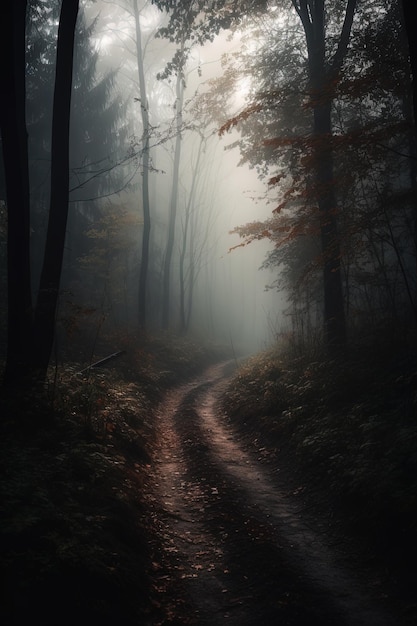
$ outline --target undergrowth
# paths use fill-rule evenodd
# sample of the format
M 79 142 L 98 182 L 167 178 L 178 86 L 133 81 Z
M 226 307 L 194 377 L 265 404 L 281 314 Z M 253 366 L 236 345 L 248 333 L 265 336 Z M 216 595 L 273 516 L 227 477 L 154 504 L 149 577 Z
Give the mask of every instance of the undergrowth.
M 312 502 L 325 502 L 329 515 L 336 515 L 359 536 L 364 538 L 390 567 L 411 571 L 417 555 L 417 362 L 414 354 L 402 355 L 358 352 L 343 360 L 295 358 L 281 347 L 251 358 L 241 367 L 229 386 L 223 400 L 223 409 L 247 435 L 255 448 L 266 447 L 278 468 L 285 458 Z
M 86 364 L 73 362 L 50 372 L 51 385 L 46 394 L 27 401 L 23 415 L 21 398 L 14 402 L 13 398 L 3 402 L 0 445 L 1 557 L 3 596 L 0 608 L 0 622 L 6 625 L 62 626 L 83 623 L 106 625 L 144 623 L 152 610 L 149 572 L 152 562 L 151 544 L 152 532 L 143 495 L 155 437 L 154 410 L 166 390 L 203 368 L 214 356 L 212 349 L 166 336 L 132 341 L 123 354 L 108 367 L 86 370 Z

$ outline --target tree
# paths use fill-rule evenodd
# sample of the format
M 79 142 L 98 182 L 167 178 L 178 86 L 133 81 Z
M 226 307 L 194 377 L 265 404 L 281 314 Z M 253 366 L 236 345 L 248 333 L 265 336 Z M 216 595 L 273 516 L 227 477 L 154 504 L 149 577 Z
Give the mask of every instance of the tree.
M 135 20 L 137 64 L 138 68 L 139 88 L 140 98 L 139 98 L 142 122 L 142 137 L 141 141 L 142 159 L 142 197 L 143 219 L 142 249 L 139 281 L 138 304 L 138 319 L 140 327 L 144 328 L 146 323 L 147 284 L 149 261 L 149 255 L 151 224 L 149 189 L 150 149 L 150 138 L 149 105 L 147 95 L 144 66 L 141 26 L 137 0 L 133 0 Z
M 195 287 L 205 264 L 213 263 L 213 238 L 215 237 L 214 228 L 221 204 L 216 197 L 216 190 L 209 181 L 219 178 L 219 169 L 221 161 L 215 155 L 215 151 L 219 146 L 219 140 L 217 136 L 217 125 L 213 120 L 213 112 L 205 90 L 197 90 L 193 97 L 188 99 L 184 112 L 188 120 L 186 127 L 191 131 L 188 135 L 189 142 L 186 149 L 188 157 L 187 164 L 189 179 L 184 181 L 183 200 L 183 209 L 181 217 L 181 229 L 179 235 L 179 328 L 181 333 L 189 332 L 194 306 Z M 208 301 L 210 301 L 208 294 L 210 288 L 207 282 L 203 288 Z M 204 307 L 204 318 L 208 312 L 208 307 Z M 199 314 L 199 322 L 203 322 L 203 316 Z M 203 66 L 197 70 L 202 74 Z
M 183 116 L 183 107 L 185 83 L 185 68 L 193 47 L 213 40 L 220 31 L 240 19 L 241 11 L 245 8 L 242 3 L 232 2 L 214 1 L 207 3 L 200 0 L 185 3 L 177 2 L 153 2 L 162 10 L 167 10 L 170 16 L 167 26 L 159 29 L 158 36 L 167 38 L 178 45 L 177 49 L 161 75 L 161 79 L 176 75 L 176 90 L 175 113 L 176 139 L 175 144 L 173 170 L 173 178 L 170 203 L 168 234 L 164 260 L 162 306 L 162 324 L 165 328 L 169 327 L 171 267 L 175 238 L 175 228 L 178 198 L 179 171 L 181 155 Z M 181 315 L 184 323 L 184 293 L 180 293 Z M 183 279 L 183 260 L 180 259 L 180 270 L 182 274 L 182 289 L 184 288 Z M 251 4 L 253 11 L 253 6 L 263 4 L 258 2 Z
M 339 79 L 343 63 L 346 56 L 357 0 L 348 0 L 337 47 L 329 59 L 326 54 L 326 24 L 324 0 L 313 2 L 293 0 L 293 5 L 299 16 L 303 25 L 307 44 L 310 100 L 313 116 L 313 133 L 315 168 L 315 178 L 314 182 L 319 212 L 321 238 L 323 261 L 324 317 L 325 335 L 328 347 L 335 353 L 346 345 L 346 329 L 340 260 L 341 256 L 339 232 L 337 222 L 337 202 L 334 187 L 334 173 L 333 154 L 331 145 L 332 129 L 332 119 L 331 114 L 333 86 Z
M 248 145 L 247 140 L 241 146 L 245 158 L 258 167 L 264 176 L 275 166 L 276 173 L 268 179 L 270 188 L 284 189 L 287 180 L 287 191 L 283 193 L 283 200 L 274 211 L 283 215 L 279 242 L 289 241 L 291 237 L 315 233 L 315 224 L 317 220 L 321 241 L 321 260 L 323 271 L 324 313 L 324 332 L 328 349 L 334 354 L 344 347 L 346 340 L 346 327 L 342 284 L 340 240 L 334 170 L 332 106 L 343 63 L 345 59 L 356 5 L 354 0 L 348 2 L 346 8 L 334 10 L 338 19 L 331 21 L 331 11 L 325 12 L 325 2 L 291 2 L 303 28 L 307 61 L 305 66 L 299 51 L 303 44 L 297 38 L 297 34 L 292 35 L 294 41 L 285 36 L 282 14 L 272 13 L 269 20 L 279 22 L 266 37 L 267 43 L 261 54 L 260 75 L 264 77 L 262 86 L 255 95 L 253 101 L 239 114 L 222 127 L 222 132 L 236 126 L 245 134 L 257 135 L 255 147 Z M 268 126 L 256 121 L 263 116 L 268 119 Z M 311 121 L 306 117 L 305 112 L 311 112 Z M 271 224 L 262 231 L 270 233 Z M 340 22 L 340 34 L 335 33 Z M 266 128 L 267 136 L 261 137 Z M 290 209 L 290 216 L 284 215 Z M 293 30 L 296 24 L 290 23 Z M 255 125 L 256 132 L 250 127 Z
M 410 165 L 414 194 L 414 238 L 415 248 L 417 251 L 417 167 L 416 163 L 417 157 L 417 68 L 417 45 L 415 35 L 416 24 L 415 9 L 415 4 L 410 0 L 402 0 L 403 19 L 404 17 L 403 27 L 407 38 L 408 46 L 408 51 L 410 58 L 410 66 L 412 77 L 412 100 L 414 129 L 413 140 L 414 148 L 411 152 L 414 162 Z M 416 319 L 417 319 L 417 306 L 415 303 L 414 307 Z M 417 301 L 417 283 L 414 297 Z
M 44 257 L 34 318 L 34 350 L 33 357 L 35 369 L 41 380 L 45 378 L 54 340 L 56 311 L 58 299 L 68 214 L 69 188 L 69 138 L 72 82 L 75 30 L 80 0 L 63 0 L 61 10 L 57 40 L 57 53 L 52 127 L 51 166 L 51 193 L 48 226 Z
M 140 328 L 145 329 L 147 325 L 147 318 L 149 314 L 157 280 L 149 280 L 154 270 L 153 263 L 155 254 L 151 253 L 152 242 L 151 237 L 155 237 L 154 223 L 156 208 L 152 203 L 150 184 L 150 174 L 155 171 L 153 164 L 153 150 L 168 140 L 161 128 L 156 103 L 159 99 L 161 83 L 157 81 L 155 76 L 147 73 L 147 63 L 152 62 L 152 49 L 149 54 L 149 48 L 155 33 L 148 29 L 158 12 L 155 7 L 151 7 L 149 2 L 138 2 L 138 0 L 129 0 L 118 5 L 128 14 L 128 21 L 124 23 L 124 18 L 120 18 L 120 22 L 114 30 L 118 30 L 122 44 L 120 48 L 125 61 L 127 52 L 134 57 L 134 66 L 129 61 L 123 71 L 129 78 L 129 84 L 134 83 L 134 92 L 132 100 L 135 106 L 134 117 L 139 110 L 140 138 L 132 143 L 132 153 L 135 157 L 140 178 L 139 192 L 140 196 L 139 209 L 143 215 L 138 282 L 137 319 Z M 134 49 L 129 47 L 128 40 L 134 42 Z M 151 82 L 150 77 L 158 84 L 158 88 Z M 131 73 L 133 66 L 135 75 Z M 114 14 L 110 19 L 114 21 Z
M 28 368 L 31 349 L 32 327 L 31 329 L 32 311 L 29 243 L 30 239 L 30 206 L 26 119 L 25 110 L 26 103 L 25 76 L 25 35 L 26 1 L 17 3 L 12 0 L 8 0 L 3 7 L 2 33 L 1 38 L 2 77 L 4 92 L 0 105 L 2 146 L 5 174 L 7 210 L 8 262 L 8 341 L 6 365 L 4 380 L 6 385 L 14 384 L 18 376 L 22 374 L 21 367 Z
M 87 25 L 84 12 L 80 11 L 76 29 L 72 84 L 69 156 L 70 178 L 70 202 L 67 227 L 66 249 L 62 274 L 62 286 L 74 276 L 76 256 L 84 252 L 85 239 L 83 233 L 90 220 L 97 219 L 100 209 L 99 199 L 113 194 L 124 187 L 123 164 L 126 160 L 126 124 L 121 121 L 126 109 L 126 103 L 114 94 L 116 70 L 100 72 L 99 53 L 94 41 L 98 19 L 94 19 Z M 27 22 L 27 105 L 29 140 L 29 157 L 31 188 L 31 222 L 32 278 L 33 289 L 37 290 L 46 232 L 50 199 L 51 135 L 54 80 L 56 31 L 60 12 L 47 10 L 37 2 L 31 4 Z M 57 3 L 53 9 L 60 9 Z
M 324 0 L 317 2 L 299 1 L 294 0 L 292 4 L 300 19 L 304 29 L 307 48 L 310 102 L 313 120 L 312 125 L 315 156 L 315 177 L 314 184 L 319 213 L 323 261 L 324 307 L 324 320 L 327 343 L 331 350 L 337 350 L 345 344 L 346 336 L 343 296 L 340 269 L 340 246 L 336 214 L 336 201 L 333 185 L 333 158 L 330 139 L 332 134 L 331 118 L 332 92 L 333 85 L 338 79 L 346 54 L 357 0 L 348 0 L 337 47 L 330 57 L 327 51 L 325 5 Z M 166 31 L 172 38 L 175 31 L 188 38 L 194 37 L 199 42 L 214 38 L 221 28 L 229 27 L 237 22 L 236 3 L 228 2 L 199 3 L 193 2 L 184 9 L 177 3 L 170 3 L 172 13 L 170 24 Z M 246 7 L 254 13 L 255 7 L 251 2 Z
M 170 295 L 171 267 L 172 255 L 174 246 L 176 221 L 178 198 L 179 170 L 181 158 L 182 136 L 184 91 L 185 87 L 184 68 L 185 64 L 184 41 L 182 41 L 178 52 L 176 56 L 177 62 L 175 116 L 176 133 L 174 154 L 172 188 L 171 192 L 168 230 L 168 234 L 164 260 L 163 283 L 162 316 L 162 324 L 164 328 L 169 328 L 170 308 Z
M 198 146 L 196 162 L 192 172 L 192 180 L 188 198 L 186 203 L 184 220 L 182 226 L 182 241 L 180 251 L 179 274 L 180 296 L 180 332 L 185 333 L 188 328 L 190 320 L 192 305 L 192 297 L 196 270 L 195 263 L 195 251 L 193 250 L 194 232 L 194 212 L 196 189 L 201 159 L 205 142 L 204 136 L 200 136 L 200 141 Z M 186 258 L 187 250 L 189 250 L 190 255 L 188 266 L 189 269 L 188 284 L 186 278 Z M 188 302 L 186 304 L 186 296 L 188 286 Z
M 404 27 L 407 35 L 410 60 L 410 65 L 413 78 L 413 86 L 412 84 L 413 96 L 414 123 L 417 128 L 417 45 L 415 36 L 416 24 L 415 3 L 411 0 L 402 0 L 401 4 L 402 6 L 404 17 Z
M 51 219 L 40 292 L 32 325 L 29 249 L 30 207 L 27 136 L 24 111 L 26 105 L 25 82 L 25 39 L 26 3 L 7 3 L 7 22 L 12 31 L 12 40 L 10 49 L 8 37 L 4 37 L 5 83 L 10 89 L 10 102 L 2 104 L 2 137 L 4 164 L 6 173 L 7 201 L 9 216 L 8 245 L 9 254 L 8 263 L 9 318 L 8 323 L 8 350 L 4 380 L 8 384 L 36 371 L 42 379 L 45 375 L 53 343 L 56 304 L 62 262 L 68 201 L 68 181 L 69 177 L 68 156 L 70 99 L 74 34 L 78 10 L 78 0 L 63 0 L 60 19 L 57 46 L 57 62 L 54 109 L 53 140 L 53 169 L 51 195 Z
M 208 42 L 212 42 L 221 31 L 241 24 L 247 14 L 253 15 L 262 15 L 269 0 L 212 0 L 208 2 L 204 0 L 192 0 L 185 2 L 178 0 L 151 0 L 159 9 L 167 11 L 170 17 L 168 25 L 160 31 L 162 35 L 174 42 L 184 41 L 194 45 L 203 45 Z M 177 63 L 177 58 L 175 55 L 170 66 L 175 67 Z M 191 45 L 186 50 L 186 56 L 191 51 Z
M 372 318 L 379 324 L 384 320 L 398 321 L 398 311 L 405 318 L 413 307 L 412 290 L 416 283 L 410 270 L 415 259 L 412 230 L 414 224 L 412 192 L 415 148 L 410 143 L 408 69 L 396 4 L 370 2 L 362 5 L 355 21 L 362 26 L 354 30 L 342 70 L 324 95 L 324 102 L 331 98 L 331 132 L 326 148 L 331 149 L 333 162 L 333 189 L 338 207 L 337 222 L 345 308 L 352 326 L 357 325 L 358 317 L 364 322 Z M 228 124 L 237 124 L 243 138 L 239 143 L 243 159 L 258 167 L 261 173 L 269 177 L 271 195 L 276 191 L 279 198 L 271 220 L 247 225 L 238 232 L 248 239 L 269 237 L 277 246 L 269 260 L 272 264 L 288 266 L 284 276 L 291 280 L 298 298 L 300 293 L 300 280 L 316 280 L 318 254 L 305 258 L 306 244 L 301 249 L 296 240 L 301 239 L 306 243 L 315 236 L 314 226 L 317 222 L 316 181 L 317 148 L 315 137 L 311 138 L 311 123 L 308 116 L 315 102 L 305 100 L 309 85 L 304 77 L 304 66 L 298 62 L 293 46 L 304 49 L 296 39 L 293 23 L 289 24 L 292 37 L 286 37 L 281 15 L 279 38 L 272 27 L 264 29 L 266 41 L 260 45 L 255 61 L 240 59 L 241 65 L 256 76 L 259 87 L 248 106 Z M 339 31 L 329 22 L 328 29 L 332 36 L 328 41 L 329 59 L 337 50 L 337 42 L 332 40 Z M 304 267 L 296 265 L 302 257 Z M 228 73 L 233 76 L 232 66 Z

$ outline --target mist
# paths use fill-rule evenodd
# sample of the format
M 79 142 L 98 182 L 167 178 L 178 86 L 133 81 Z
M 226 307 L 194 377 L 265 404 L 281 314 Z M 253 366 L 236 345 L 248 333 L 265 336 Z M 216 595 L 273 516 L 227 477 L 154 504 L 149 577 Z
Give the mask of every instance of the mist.
M 416 624 L 417 408 L 417 51 L 411 2 L 392 0 L 211 0 L 7 0 L 2 4 L 0 134 L 0 357 L 2 369 L 0 439 L 4 603 L 0 607 L 1 624 L 220 624 Z
M 332 126 L 335 141 L 352 136 L 348 149 L 330 154 L 311 140 L 319 131 L 312 126 L 311 105 L 307 103 L 306 47 L 299 18 L 289 6 L 272 6 L 234 18 L 210 33 L 199 20 L 183 35 L 168 11 L 152 2 L 81 2 L 75 29 L 69 137 L 69 204 L 57 310 L 57 354 L 77 345 L 88 352 L 100 336 L 164 330 L 228 345 L 238 353 L 252 353 L 269 347 L 281 336 L 295 335 L 302 344 L 317 336 L 341 347 L 350 333 L 368 334 L 372 325 L 394 324 L 397 330 L 407 328 L 415 307 L 415 252 L 411 203 L 393 209 L 397 196 L 407 192 L 413 172 L 396 160 L 396 152 L 407 157 L 407 136 L 392 130 L 407 109 L 406 96 L 383 86 L 346 98 L 348 80 L 354 83 L 361 63 L 373 71 L 373 53 L 362 45 L 365 36 L 358 19 L 351 22 L 352 57 L 345 69 L 346 81 L 333 98 Z M 29 4 L 26 32 L 26 115 L 30 196 L 30 300 L 49 289 L 40 287 L 49 219 L 54 159 L 52 155 L 55 76 L 60 2 L 47 7 L 34 1 Z M 385 129 L 386 142 L 370 160 L 367 151 L 376 139 L 370 134 L 363 143 L 355 139 L 359 118 Z M 314 181 L 324 166 L 332 193 L 318 194 Z M 3 209 L 7 206 L 4 176 L 0 182 Z M 400 325 L 396 323 L 400 309 L 405 313 Z M 381 8 L 379 20 L 390 19 Z M 329 38 L 328 55 L 336 47 Z M 6 345 L 6 321 L 1 342 Z M 335 13 L 334 28 L 341 28 Z
M 181 328 L 180 313 L 180 265 L 187 211 L 189 215 L 187 248 L 184 252 L 185 300 L 192 293 L 188 312 L 187 332 L 218 342 L 230 344 L 239 352 L 252 352 L 265 347 L 272 341 L 282 326 L 285 296 L 266 289 L 273 280 L 269 272 L 259 270 L 270 244 L 258 242 L 244 248 L 232 249 L 242 241 L 230 232 L 237 226 L 254 219 L 264 219 L 271 210 L 261 198 L 264 194 L 264 186 L 253 169 L 246 165 L 239 166 L 239 150 L 227 148 L 235 137 L 218 137 L 219 121 L 202 109 L 199 97 L 210 88 L 209 83 L 222 75 L 222 55 L 239 48 L 239 35 L 229 41 L 226 33 L 205 46 L 194 46 L 184 70 L 184 85 L 178 194 L 178 202 L 170 282 L 170 328 L 177 331 Z M 151 262 L 150 274 L 155 277 L 149 286 L 148 300 L 152 304 L 151 323 L 158 323 L 158 301 L 160 297 L 161 267 L 166 245 L 173 180 L 173 165 L 176 135 L 173 131 L 177 102 L 174 87 L 176 77 L 158 78 L 175 53 L 176 47 L 163 39 L 155 37 L 156 30 L 164 25 L 164 16 L 154 6 L 145 6 L 140 14 L 146 85 L 148 95 L 150 124 L 154 130 L 150 139 L 151 167 L 149 174 L 150 204 L 152 217 L 150 258 Z M 140 97 L 134 50 L 129 45 L 135 38 L 131 16 L 121 8 L 111 4 L 110 17 L 108 2 L 93 6 L 98 17 L 96 43 L 101 53 L 101 73 L 118 70 L 113 88 L 118 97 L 130 90 L 125 117 L 133 137 L 139 140 L 142 132 L 138 107 Z M 137 172 L 123 193 L 124 203 L 140 212 L 141 165 L 136 161 Z M 225 118 L 245 105 L 244 95 L 238 93 L 231 96 L 230 110 L 224 111 Z M 196 264 L 194 277 L 187 280 L 191 261 Z M 127 313 L 129 319 L 135 320 L 134 301 Z M 136 253 L 140 257 L 140 243 Z
M 239 150 L 228 148 L 236 136 L 218 136 L 219 124 L 245 105 L 245 93 L 231 93 L 229 107 L 223 111 L 223 121 L 205 109 L 202 95 L 210 89 L 209 83 L 222 75 L 222 55 L 239 47 L 239 35 L 229 40 L 225 33 L 206 46 L 194 46 L 182 71 L 181 120 L 178 125 L 178 96 L 175 92 L 176 75 L 162 76 L 175 54 L 176 45 L 155 36 L 168 18 L 155 7 L 145 2 L 139 10 L 149 130 L 149 161 L 145 166 L 143 156 L 143 126 L 134 16 L 130 4 L 102 2 L 86 3 L 79 13 L 76 39 L 70 137 L 70 205 L 60 300 L 61 346 L 68 345 L 67 329 L 90 326 L 90 336 L 122 329 L 129 333 L 138 327 L 138 289 L 143 250 L 143 204 L 144 166 L 149 190 L 150 232 L 146 292 L 146 328 L 156 330 L 164 326 L 173 332 L 187 333 L 231 346 L 238 354 L 264 349 L 282 328 L 286 296 L 266 287 L 274 281 L 269 272 L 259 270 L 270 244 L 260 241 L 240 249 L 241 239 L 230 231 L 248 221 L 265 218 L 271 210 L 263 199 L 264 185 L 249 165 L 239 165 Z M 50 83 L 35 84 L 37 112 L 27 106 L 34 125 L 29 127 L 33 231 L 32 238 L 33 275 L 32 281 L 35 297 L 47 222 L 44 208 L 49 202 L 48 124 L 52 111 L 53 75 L 53 49 L 44 49 Z M 176 197 L 175 229 L 169 275 L 169 322 L 162 320 L 164 265 L 173 193 Z M 179 140 L 181 152 L 177 166 L 177 188 L 173 192 L 175 147 Z M 38 154 L 42 118 L 45 155 Z M 53 21 L 47 31 L 53 39 Z

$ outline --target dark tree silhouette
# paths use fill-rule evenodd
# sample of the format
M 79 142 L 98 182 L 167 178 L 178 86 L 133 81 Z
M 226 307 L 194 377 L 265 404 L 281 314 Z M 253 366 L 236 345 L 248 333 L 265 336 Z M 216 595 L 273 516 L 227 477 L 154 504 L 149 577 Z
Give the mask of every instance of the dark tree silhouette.
M 415 13 L 416 5 L 414 0 L 402 0 L 402 4 L 404 16 L 405 28 L 407 35 L 410 59 L 411 70 L 413 78 L 413 96 L 414 118 L 415 125 L 417 128 L 417 43 L 416 36 L 417 28 L 416 11 Z
M 26 370 L 29 364 L 31 347 L 31 326 L 32 312 L 29 243 L 30 239 L 30 206 L 27 137 L 25 109 L 26 104 L 25 83 L 25 39 L 26 1 L 6 0 L 2 7 L 1 48 L 3 93 L 0 101 L 1 129 L 8 215 L 8 340 L 6 365 L 4 381 L 8 386 L 14 383 L 22 374 L 22 367 Z
M 51 196 L 47 236 L 34 321 L 34 343 L 33 364 L 40 379 L 45 378 L 54 339 L 56 310 L 58 298 L 68 213 L 69 175 L 69 133 L 75 30 L 80 0 L 63 0 L 61 10 L 57 42 L 57 54 L 52 127 L 51 172 Z
M 337 204 L 334 186 L 334 174 L 333 155 L 331 146 L 332 128 L 332 86 L 338 79 L 347 50 L 357 0 L 348 0 L 345 12 L 344 20 L 336 51 L 329 61 L 326 57 L 325 0 L 314 3 L 292 1 L 303 25 L 307 44 L 310 97 L 313 114 L 313 136 L 315 147 L 315 182 L 320 219 L 321 240 L 323 260 L 324 310 L 324 321 L 326 341 L 329 348 L 337 351 L 346 344 L 346 327 L 340 263 L 340 241 L 337 222 Z

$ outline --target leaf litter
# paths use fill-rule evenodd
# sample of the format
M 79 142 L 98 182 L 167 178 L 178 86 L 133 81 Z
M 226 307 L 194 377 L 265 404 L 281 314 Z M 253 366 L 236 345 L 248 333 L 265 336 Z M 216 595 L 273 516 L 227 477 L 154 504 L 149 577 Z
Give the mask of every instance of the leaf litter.
M 155 517 L 159 524 L 154 547 L 164 572 L 164 585 L 154 587 L 161 609 L 167 607 L 161 623 L 174 623 L 217 626 L 223 619 L 236 626 L 285 624 L 289 626 L 313 625 L 392 626 L 391 608 L 384 606 L 363 571 L 356 574 L 341 546 L 333 551 L 323 538 L 321 526 L 311 527 L 312 520 L 299 511 L 304 487 L 285 483 L 284 472 L 270 472 L 262 462 L 273 454 L 263 446 L 256 455 L 251 455 L 230 425 L 226 423 L 217 403 L 225 384 L 224 370 L 231 368 L 228 362 L 211 367 L 191 384 L 176 388 L 168 394 L 158 411 L 158 445 L 155 450 L 150 483 L 154 496 Z

